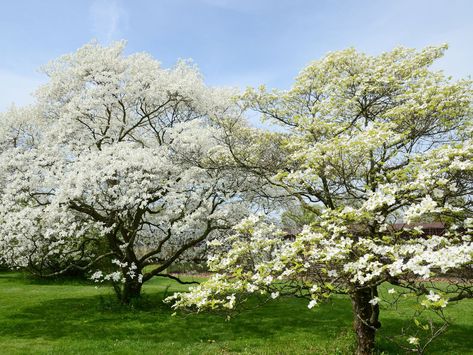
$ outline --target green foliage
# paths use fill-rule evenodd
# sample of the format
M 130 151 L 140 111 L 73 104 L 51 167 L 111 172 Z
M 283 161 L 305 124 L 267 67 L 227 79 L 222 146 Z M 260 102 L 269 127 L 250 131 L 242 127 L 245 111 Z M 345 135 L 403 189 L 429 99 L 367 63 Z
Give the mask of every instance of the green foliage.
M 283 228 L 291 229 L 296 232 L 300 231 L 304 225 L 310 225 L 316 219 L 316 214 L 310 210 L 304 209 L 299 206 L 293 207 L 288 209 L 283 213 L 281 217 L 281 221 Z

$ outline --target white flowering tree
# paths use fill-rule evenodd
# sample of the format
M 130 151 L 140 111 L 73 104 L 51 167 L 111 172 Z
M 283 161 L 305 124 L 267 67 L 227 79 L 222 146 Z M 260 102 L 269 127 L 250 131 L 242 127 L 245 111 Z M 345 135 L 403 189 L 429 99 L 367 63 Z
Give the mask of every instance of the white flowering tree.
M 380 307 L 413 298 L 419 302 L 419 310 L 432 310 L 440 323 L 425 321 L 417 316 L 397 341 L 404 349 L 422 352 L 431 341 L 445 329 L 444 307 L 453 302 L 473 295 L 471 268 L 473 249 L 473 194 L 472 95 L 471 82 L 464 80 L 455 82 L 429 67 L 443 54 L 446 46 L 417 50 L 399 48 L 377 56 L 369 56 L 351 49 L 332 53 L 304 68 L 290 91 L 248 90 L 242 99 L 246 105 L 262 113 L 264 118 L 283 125 L 287 129 L 278 136 L 279 156 L 285 155 L 285 165 L 276 164 L 276 170 L 262 163 L 257 171 L 249 153 L 233 151 L 234 158 L 243 166 L 260 174 L 298 199 L 302 207 L 314 216 L 292 239 L 285 232 L 261 216 L 253 216 L 242 221 L 235 229 L 235 234 L 224 243 L 214 240 L 215 253 L 209 259 L 209 267 L 217 273 L 206 282 L 170 299 L 176 308 L 207 309 L 233 309 L 251 293 L 263 294 L 270 298 L 291 295 L 308 298 L 310 309 L 334 294 L 346 294 L 351 299 L 358 354 L 371 354 L 375 345 L 375 336 L 381 325 L 379 318 Z M 445 231 L 429 234 L 421 225 L 429 222 L 441 222 Z M 449 286 L 442 286 L 432 281 L 439 276 L 449 277 Z M 380 294 L 382 284 L 387 285 L 387 292 Z M 262 143 L 265 147 L 267 134 L 262 134 Z
M 47 65 L 44 69 L 50 81 L 38 91 L 36 104 L 29 108 L 11 110 L 2 115 L 0 143 L 1 152 L 0 257 L 9 265 L 29 268 L 43 274 L 51 260 L 59 261 L 59 269 L 52 274 L 57 275 L 75 268 L 94 272 L 92 276 L 97 282 L 111 281 L 121 301 L 125 303 L 140 295 L 142 283 L 156 276 L 171 276 L 165 272 L 172 263 L 201 258 L 206 247 L 204 241 L 222 233 L 246 215 L 248 200 L 241 199 L 245 193 L 255 189 L 256 179 L 218 167 L 216 163 L 227 148 L 222 143 L 222 134 L 215 122 L 235 114 L 232 90 L 206 87 L 197 69 L 189 63 L 179 62 L 173 69 L 162 69 L 159 63 L 146 54 L 123 55 L 123 42 L 107 47 L 90 44 Z

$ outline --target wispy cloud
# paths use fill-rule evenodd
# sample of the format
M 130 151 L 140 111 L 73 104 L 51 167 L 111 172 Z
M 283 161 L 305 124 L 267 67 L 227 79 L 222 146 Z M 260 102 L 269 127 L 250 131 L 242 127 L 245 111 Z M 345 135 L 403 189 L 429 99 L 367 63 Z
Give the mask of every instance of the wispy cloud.
M 89 13 L 92 26 L 92 31 L 97 40 L 105 44 L 108 44 L 113 41 L 119 39 L 123 34 L 122 32 L 127 23 L 127 13 L 121 5 L 119 1 L 115 0 L 95 0 L 91 5 L 89 9 Z

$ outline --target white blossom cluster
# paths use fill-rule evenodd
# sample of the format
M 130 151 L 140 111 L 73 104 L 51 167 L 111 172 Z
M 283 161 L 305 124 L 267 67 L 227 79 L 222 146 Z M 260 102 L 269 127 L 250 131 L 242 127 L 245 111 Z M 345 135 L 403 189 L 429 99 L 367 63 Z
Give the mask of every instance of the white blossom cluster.
M 94 273 L 94 279 L 112 280 L 140 278 L 145 281 L 154 275 L 141 272 L 146 265 L 156 263 L 164 270 L 174 262 L 199 259 L 206 248 L 204 241 L 213 238 L 248 214 L 251 197 L 244 199 L 243 195 L 257 187 L 257 180 L 249 176 L 237 175 L 221 166 L 222 158 L 230 153 L 223 143 L 224 132 L 217 123 L 237 113 L 233 99 L 234 90 L 207 87 L 195 66 L 191 62 L 180 61 L 174 68 L 166 69 L 147 54 L 123 55 L 123 42 L 105 48 L 92 43 L 47 65 L 44 69 L 50 80 L 38 91 L 36 105 L 20 110 L 15 108 L 1 115 L 0 148 L 0 242 L 1 260 L 12 266 L 42 269 L 53 259 L 65 266 L 79 263 L 80 267 L 91 266 L 96 262 L 120 260 L 117 272 L 109 275 Z M 134 275 L 128 274 L 130 265 L 135 265 Z
M 447 49 L 442 45 L 418 51 L 401 48 L 373 57 L 352 49 L 332 53 L 305 68 L 289 91 L 268 91 L 263 87 L 249 90 L 241 97 L 247 106 L 262 113 L 263 117 L 283 126 L 286 130 L 275 141 L 280 142 L 273 156 L 285 156 L 284 163 L 276 170 L 267 172 L 268 179 L 299 200 L 301 208 L 313 215 L 312 221 L 287 237 L 284 230 L 259 217 L 253 216 L 243 221 L 236 230 L 237 234 L 230 240 L 231 246 L 222 249 L 209 258 L 209 266 L 219 275 L 185 293 L 181 293 L 171 298 L 175 307 L 201 309 L 234 306 L 245 299 L 244 293 L 262 293 L 271 298 L 290 295 L 309 298 L 309 309 L 335 293 L 349 294 L 354 304 L 375 314 L 384 297 L 378 294 L 379 285 L 386 282 L 427 295 L 422 305 L 440 309 L 448 305 L 447 298 L 428 292 L 422 283 L 439 275 L 447 274 L 455 277 L 472 266 L 473 160 L 472 111 L 473 93 L 471 82 L 466 80 L 455 82 L 428 67 Z M 427 233 L 423 226 L 435 221 L 445 227 L 443 232 Z M 373 321 L 370 316 L 361 320 L 360 328 Z M 395 289 L 390 287 L 389 297 L 398 300 Z M 227 302 L 228 295 L 235 295 L 237 304 Z M 420 344 L 417 336 L 408 341 L 413 345 Z M 267 145 L 266 135 L 261 134 L 260 143 Z M 359 313 L 354 319 L 360 323 Z M 378 327 L 376 320 L 371 327 Z

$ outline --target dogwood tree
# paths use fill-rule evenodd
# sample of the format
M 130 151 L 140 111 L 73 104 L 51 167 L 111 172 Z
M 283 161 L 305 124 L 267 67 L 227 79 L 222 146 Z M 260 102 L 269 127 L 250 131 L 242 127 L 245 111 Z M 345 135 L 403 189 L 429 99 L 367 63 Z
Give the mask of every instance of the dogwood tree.
M 346 294 L 351 298 L 358 354 L 371 354 L 375 344 L 375 335 L 381 324 L 379 320 L 380 305 L 398 303 L 410 295 L 419 302 L 419 311 L 430 310 L 445 321 L 444 307 L 453 302 L 473 295 L 471 279 L 473 216 L 473 194 L 472 95 L 471 82 L 466 80 L 454 81 L 430 69 L 431 64 L 442 56 L 446 46 L 426 48 L 420 51 L 401 48 L 376 56 L 369 56 L 352 49 L 331 53 L 302 70 L 290 91 L 248 90 L 242 99 L 246 105 L 262 113 L 263 117 L 284 126 L 285 132 L 278 134 L 279 156 L 285 156 L 285 166 L 276 163 L 276 171 L 262 163 L 257 171 L 249 153 L 232 149 L 232 159 L 261 175 L 299 200 L 301 206 L 314 217 L 292 238 L 285 238 L 286 232 L 260 215 L 246 218 L 234 229 L 235 233 L 225 241 L 217 239 L 210 243 L 216 249 L 208 262 L 215 275 L 206 282 L 170 298 L 176 308 L 207 309 L 233 309 L 250 294 L 257 293 L 272 298 L 288 295 L 307 297 L 309 309 L 336 294 Z M 444 330 L 444 326 L 415 318 L 399 342 L 405 349 L 422 352 L 431 340 Z M 426 233 L 421 223 L 442 222 L 444 233 Z M 451 277 L 449 286 L 442 288 L 431 282 L 438 274 Z M 380 293 L 382 283 L 390 285 L 385 293 Z M 254 150 L 259 154 L 260 149 L 256 141 Z M 267 140 L 265 132 L 260 140 Z
M 121 301 L 125 303 L 140 295 L 142 283 L 156 276 L 171 276 L 165 272 L 175 262 L 200 259 L 206 247 L 204 240 L 215 238 L 247 214 L 248 199 L 242 200 L 243 194 L 255 189 L 255 179 L 212 165 L 226 149 L 221 143 L 221 132 L 215 122 L 234 115 L 233 90 L 206 87 L 198 71 L 191 63 L 179 62 L 173 69 L 163 69 L 158 62 L 146 54 L 123 55 L 124 43 L 118 43 L 109 47 L 90 44 L 47 65 L 44 69 L 50 81 L 37 91 L 37 104 L 24 110 L 14 109 L 4 114 L 0 139 L 2 188 L 0 214 L 0 257 L 13 266 L 24 267 L 43 273 L 52 260 L 59 260 L 60 269 L 52 274 L 59 274 L 75 268 L 93 271 L 92 278 L 98 282 L 111 281 Z

